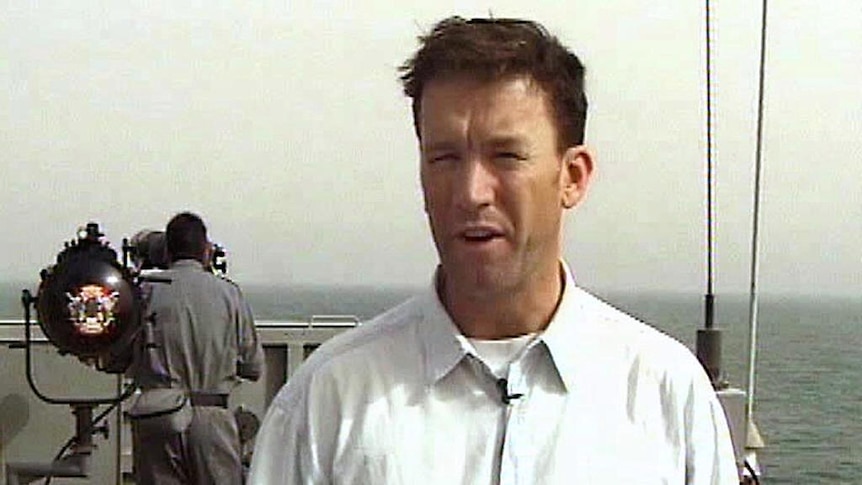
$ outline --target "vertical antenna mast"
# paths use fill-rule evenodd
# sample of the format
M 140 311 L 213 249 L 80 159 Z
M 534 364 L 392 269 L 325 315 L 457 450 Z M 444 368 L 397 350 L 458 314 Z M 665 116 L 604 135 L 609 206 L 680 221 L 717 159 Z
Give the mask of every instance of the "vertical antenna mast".
M 706 284 L 708 301 L 712 301 L 713 294 L 714 240 L 713 230 L 714 226 L 713 215 L 714 198 L 713 191 L 713 157 L 712 149 L 713 145 L 712 114 L 712 74 L 711 59 L 712 55 L 711 48 L 711 10 L 710 1 L 706 0 L 705 16 L 706 34 L 706 120 L 706 185 L 707 203 L 706 210 L 707 234 L 707 277 Z M 705 328 L 713 328 L 713 313 L 711 305 L 707 305 L 705 316 Z
M 721 335 L 720 330 L 714 327 L 714 304 L 715 298 L 713 289 L 714 245 L 713 189 L 712 124 L 712 95 L 711 36 L 712 32 L 711 21 L 711 8 L 710 1 L 706 0 L 705 9 L 705 40 L 706 50 L 705 54 L 706 70 L 706 218 L 706 293 L 704 297 L 704 328 L 697 330 L 696 354 L 709 376 L 714 388 L 722 387 L 721 376 Z
M 751 255 L 749 307 L 749 361 L 747 384 L 746 418 L 750 426 L 753 420 L 753 411 L 755 380 L 755 371 L 757 340 L 757 320 L 758 300 L 757 287 L 759 268 L 758 262 L 759 252 L 759 224 L 762 160 L 762 144 L 764 101 L 765 71 L 767 20 L 767 0 L 762 0 L 762 9 L 759 70 L 755 163 Z

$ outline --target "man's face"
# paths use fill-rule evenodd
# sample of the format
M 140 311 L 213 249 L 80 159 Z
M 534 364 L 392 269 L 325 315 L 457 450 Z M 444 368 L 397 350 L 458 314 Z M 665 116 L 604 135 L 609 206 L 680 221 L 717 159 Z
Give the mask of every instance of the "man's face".
M 591 168 L 590 156 L 583 147 L 574 147 L 561 154 L 557 149 L 556 132 L 546 95 L 526 77 L 515 77 L 490 83 L 460 77 L 433 80 L 423 88 L 419 121 L 421 160 L 421 179 L 426 209 L 447 286 L 463 294 L 493 296 L 524 289 L 538 278 L 558 277 L 562 212 L 576 203 L 585 190 Z

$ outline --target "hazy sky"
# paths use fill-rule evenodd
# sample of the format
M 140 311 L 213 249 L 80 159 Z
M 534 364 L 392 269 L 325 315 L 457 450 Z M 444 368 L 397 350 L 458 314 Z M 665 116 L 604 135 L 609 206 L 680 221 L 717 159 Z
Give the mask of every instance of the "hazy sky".
M 675 0 L 569 0 L 562 2 L 427 1 L 418 6 L 395 6 L 391 1 L 203 2 L 6 0 L 0 18 L 0 163 L 2 167 L 0 279 L 34 281 L 80 224 L 99 221 L 114 247 L 142 228 L 161 228 L 176 211 L 189 209 L 204 215 L 213 238 L 229 248 L 231 276 L 243 283 L 415 285 L 425 284 L 437 260 L 420 202 L 416 143 L 410 122 L 409 103 L 401 94 L 395 69 L 416 47 L 416 37 L 445 15 L 523 16 L 541 21 L 580 55 L 588 68 L 588 142 L 597 154 L 597 178 L 585 203 L 567 216 L 566 253 L 582 284 L 594 288 L 704 291 L 704 39 L 702 2 Z M 760 287 L 765 291 L 862 294 L 862 1 L 780 0 L 770 4 L 763 184 Z M 714 9 L 717 242 L 716 286 L 719 291 L 748 291 L 759 23 L 759 1 L 723 0 Z

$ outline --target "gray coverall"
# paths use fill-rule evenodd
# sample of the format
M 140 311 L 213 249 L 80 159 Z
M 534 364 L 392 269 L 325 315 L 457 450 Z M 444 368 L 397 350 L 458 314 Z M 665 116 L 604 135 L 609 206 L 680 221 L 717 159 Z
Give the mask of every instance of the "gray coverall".
M 242 480 L 238 429 L 233 413 L 226 407 L 226 397 L 242 378 L 258 380 L 263 367 L 263 351 L 255 328 L 251 311 L 235 284 L 205 270 L 200 262 L 188 258 L 173 262 L 170 268 L 160 275 L 170 279 L 171 283 L 148 283 L 147 308 L 145 315 L 152 318 L 153 338 L 157 357 L 153 357 L 152 349 L 139 350 L 132 364 L 131 374 L 142 389 L 167 386 L 184 388 L 194 394 L 204 395 L 203 403 L 193 401 L 193 417 L 190 427 L 184 432 L 166 436 L 143 436 L 136 423 L 132 423 L 133 457 L 137 484 L 239 484 Z M 223 404 L 214 404 L 212 397 L 222 398 Z

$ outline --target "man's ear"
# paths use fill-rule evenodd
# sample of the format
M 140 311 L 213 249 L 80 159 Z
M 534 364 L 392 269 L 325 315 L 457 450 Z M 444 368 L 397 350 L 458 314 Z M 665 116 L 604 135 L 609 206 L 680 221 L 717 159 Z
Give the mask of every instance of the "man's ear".
M 207 240 L 204 251 L 203 258 L 202 262 L 205 268 L 209 269 L 211 267 L 213 251 L 213 244 L 211 240 Z
M 562 193 L 561 202 L 563 207 L 567 209 L 575 207 L 582 199 L 585 195 L 589 186 L 593 170 L 593 157 L 589 150 L 583 145 L 578 145 L 567 149 L 562 158 L 561 185 Z

